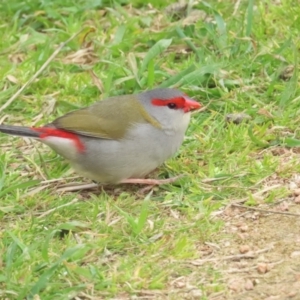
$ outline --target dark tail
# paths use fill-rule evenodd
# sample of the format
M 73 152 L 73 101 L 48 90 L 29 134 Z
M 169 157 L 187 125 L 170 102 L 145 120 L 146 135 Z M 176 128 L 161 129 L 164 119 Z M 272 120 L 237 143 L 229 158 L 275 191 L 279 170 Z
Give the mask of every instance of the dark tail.
M 36 131 L 29 127 L 17 126 L 4 125 L 0 125 L 0 132 L 1 132 L 12 135 L 24 137 L 39 138 L 40 134 L 38 131 Z

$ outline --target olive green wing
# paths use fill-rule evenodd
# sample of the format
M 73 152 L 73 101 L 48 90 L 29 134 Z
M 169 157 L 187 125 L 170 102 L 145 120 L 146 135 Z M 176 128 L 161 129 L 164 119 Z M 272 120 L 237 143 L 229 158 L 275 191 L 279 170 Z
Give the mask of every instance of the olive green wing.
M 77 110 L 60 117 L 50 124 L 55 126 L 55 127 L 86 136 L 105 139 L 120 139 L 124 137 L 129 128 L 135 124 L 155 121 L 149 116 L 141 103 L 133 96 L 126 96 L 112 97 L 98 102 L 89 107 Z

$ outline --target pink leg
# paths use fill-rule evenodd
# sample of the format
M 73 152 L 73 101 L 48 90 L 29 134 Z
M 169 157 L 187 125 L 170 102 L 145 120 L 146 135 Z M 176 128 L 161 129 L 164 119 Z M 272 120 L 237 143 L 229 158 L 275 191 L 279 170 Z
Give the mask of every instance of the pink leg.
M 119 183 L 139 184 L 154 185 L 156 185 L 167 184 L 175 182 L 178 179 L 182 177 L 182 175 L 181 175 L 170 178 L 161 180 L 151 179 L 139 179 L 131 178 L 123 180 Z
M 169 184 L 174 182 L 180 178 L 184 176 L 183 175 L 179 175 L 171 178 L 159 180 L 153 179 L 134 179 L 132 178 L 123 180 L 118 183 L 124 184 L 122 183 L 131 184 L 144 184 L 149 186 L 150 187 L 156 185 Z M 99 187 L 99 184 L 95 183 L 91 183 L 87 184 L 81 184 L 67 185 L 59 187 L 57 191 L 60 192 L 66 192 L 83 190 L 95 188 Z M 142 189 L 142 191 L 145 189 L 146 192 L 149 188 L 147 186 L 146 188 Z

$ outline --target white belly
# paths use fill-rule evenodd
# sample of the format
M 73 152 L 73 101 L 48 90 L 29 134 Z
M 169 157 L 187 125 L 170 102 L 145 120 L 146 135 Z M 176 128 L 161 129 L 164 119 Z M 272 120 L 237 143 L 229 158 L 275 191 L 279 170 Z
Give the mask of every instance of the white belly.
M 87 176 L 99 182 L 118 182 L 124 179 L 133 178 L 142 178 L 155 169 L 174 154 L 180 146 L 184 136 L 184 132 L 180 134 L 165 134 L 162 130 L 150 128 L 150 125 L 145 124 L 143 129 L 140 125 L 138 130 L 133 130 L 127 137 L 120 141 L 110 140 L 83 138 L 86 142 L 86 152 L 78 156 L 78 158 L 73 167 L 82 172 Z

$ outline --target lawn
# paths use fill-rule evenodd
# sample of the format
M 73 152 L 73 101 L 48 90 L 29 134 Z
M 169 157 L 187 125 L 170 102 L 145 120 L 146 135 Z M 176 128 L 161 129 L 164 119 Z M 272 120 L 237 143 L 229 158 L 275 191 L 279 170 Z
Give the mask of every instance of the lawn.
M 299 52 L 300 8 L 298 1 L 289 0 L 239 1 L 149 1 L 147 5 L 144 1 L 58 0 L 0 1 L 0 123 L 33 126 L 42 125 L 71 110 L 89 105 L 98 100 L 111 96 L 134 93 L 157 87 L 178 87 L 205 107 L 193 115 L 185 140 L 178 153 L 150 176 L 161 179 L 184 174 L 177 182 L 145 190 L 140 186 L 117 185 L 100 187 L 92 190 L 67 191 L 66 187 L 91 182 L 72 171 L 67 162 L 45 146 L 33 141 L 0 134 L 0 299 L 247 299 L 263 299 L 279 294 L 282 300 L 290 291 L 291 281 L 300 282 L 300 266 L 297 262 L 300 246 L 298 229 L 300 182 L 299 148 L 300 144 L 299 122 L 298 57 Z M 266 290 L 278 277 L 285 286 Z M 299 275 L 288 279 L 281 265 Z M 253 265 L 239 272 L 242 260 Z M 25 89 L 16 97 L 11 98 L 27 82 Z M 38 76 L 33 77 L 49 59 L 48 63 Z M 289 235 L 289 241 L 282 242 Z

